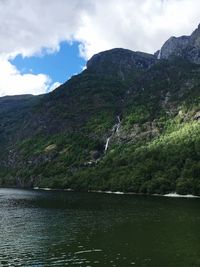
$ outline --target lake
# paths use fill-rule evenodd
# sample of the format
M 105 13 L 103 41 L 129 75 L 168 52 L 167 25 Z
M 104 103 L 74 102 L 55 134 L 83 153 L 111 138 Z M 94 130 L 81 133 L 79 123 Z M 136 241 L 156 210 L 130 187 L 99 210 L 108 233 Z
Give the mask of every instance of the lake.
M 169 267 L 185 267 L 200 266 L 200 199 L 186 199 L 128 195 L 120 195 L 89 193 L 81 193 L 58 191 L 24 190 L 12 189 L 0 189 L 0 266 L 32 266 L 36 267 L 51 266 L 81 266 L 86 267 L 101 266 L 118 267 L 134 266 Z

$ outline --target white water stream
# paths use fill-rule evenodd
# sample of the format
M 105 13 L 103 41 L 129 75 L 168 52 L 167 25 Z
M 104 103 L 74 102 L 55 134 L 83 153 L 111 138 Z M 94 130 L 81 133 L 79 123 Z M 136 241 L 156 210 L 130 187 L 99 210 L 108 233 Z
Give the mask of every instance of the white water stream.
M 161 50 L 160 48 L 159 53 L 157 57 L 158 60 L 162 59 L 161 58 Z
M 117 117 L 117 123 L 113 126 L 111 134 L 106 140 L 105 148 L 104 150 L 106 153 L 107 149 L 108 151 L 109 143 L 113 135 L 118 132 L 121 125 L 121 120 L 119 114 Z

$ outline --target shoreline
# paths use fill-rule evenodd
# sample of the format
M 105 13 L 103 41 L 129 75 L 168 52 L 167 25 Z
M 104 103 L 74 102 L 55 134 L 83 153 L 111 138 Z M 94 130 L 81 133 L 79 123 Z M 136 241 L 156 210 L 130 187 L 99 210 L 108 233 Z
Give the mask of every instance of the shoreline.
M 172 192 L 167 194 L 161 195 L 163 194 L 149 194 L 139 193 L 129 192 L 115 191 L 111 191 L 93 190 L 84 191 L 84 192 L 93 193 L 107 194 L 122 195 L 132 195 L 149 196 L 173 198 L 185 198 L 189 199 L 200 198 L 200 196 L 198 196 L 190 194 L 180 195 L 182 194 L 177 194 L 176 192 Z M 72 188 L 64 189 L 60 189 L 44 188 L 34 187 L 33 190 L 53 191 L 61 191 L 72 192 L 76 192 L 76 190 L 70 189 Z
M 145 196 L 161 197 L 170 198 L 178 198 L 195 199 L 200 198 L 200 196 L 190 194 L 186 194 L 182 195 L 175 192 L 173 192 L 165 194 L 150 194 L 140 193 L 128 192 L 116 191 L 104 190 L 106 191 L 100 190 L 96 190 L 78 191 L 71 188 L 62 189 L 56 188 L 50 188 L 46 187 L 42 188 L 38 187 L 29 188 L 25 187 L 26 188 L 18 187 L 0 187 L 0 189 L 15 189 L 28 190 L 53 191 L 73 192 L 94 193 L 105 194 L 122 195 L 126 195 Z

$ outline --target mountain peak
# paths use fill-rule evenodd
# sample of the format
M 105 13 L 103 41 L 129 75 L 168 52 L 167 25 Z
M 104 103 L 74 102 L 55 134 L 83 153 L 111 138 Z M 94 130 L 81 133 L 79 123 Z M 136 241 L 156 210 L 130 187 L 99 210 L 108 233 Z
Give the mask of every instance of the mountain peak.
M 145 53 L 139 52 L 134 52 L 130 50 L 121 48 L 116 48 L 102 52 L 99 53 L 93 56 L 87 63 L 87 69 L 94 73 L 96 73 L 104 75 L 104 74 L 113 76 L 117 76 L 122 79 L 130 73 L 135 70 L 138 70 L 147 69 L 152 66 L 155 62 L 157 58 L 153 55 Z
M 176 56 L 181 57 L 190 61 L 191 62 L 196 64 L 200 64 L 200 24 L 199 24 L 197 29 L 189 36 L 173 37 L 171 37 L 166 41 L 157 55 L 158 59 L 168 59 L 171 57 Z

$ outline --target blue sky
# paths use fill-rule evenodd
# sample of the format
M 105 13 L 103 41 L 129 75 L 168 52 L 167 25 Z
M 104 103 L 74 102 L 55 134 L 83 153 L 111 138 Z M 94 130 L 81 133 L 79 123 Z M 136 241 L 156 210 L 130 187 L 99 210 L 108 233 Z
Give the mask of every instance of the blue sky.
M 152 53 L 160 49 L 164 42 L 171 36 L 189 35 L 197 27 L 200 21 L 200 1 L 196 0 L 116 0 L 43 0 L 8 0 L 4 1 L 0 0 L 0 85 L 0 96 L 26 94 L 32 94 L 36 95 L 46 93 L 54 89 L 56 85 L 65 81 L 75 74 L 80 72 L 85 65 L 85 59 L 89 59 L 93 55 L 102 51 L 118 47 L 126 48 L 135 51 L 140 51 Z M 47 51 L 56 51 L 49 55 Z M 56 49 L 60 46 L 60 50 Z
M 77 42 L 69 43 L 63 41 L 60 45 L 59 51 L 54 53 L 46 54 L 39 56 L 38 55 L 30 57 L 25 57 L 18 55 L 15 59 L 11 60 L 11 63 L 14 64 L 21 73 L 22 74 L 26 74 L 31 73 L 35 75 L 42 73 L 49 76 L 54 84 L 56 82 L 62 83 L 69 79 L 71 76 L 81 72 L 86 63 L 86 62 L 79 54 L 79 43 Z

